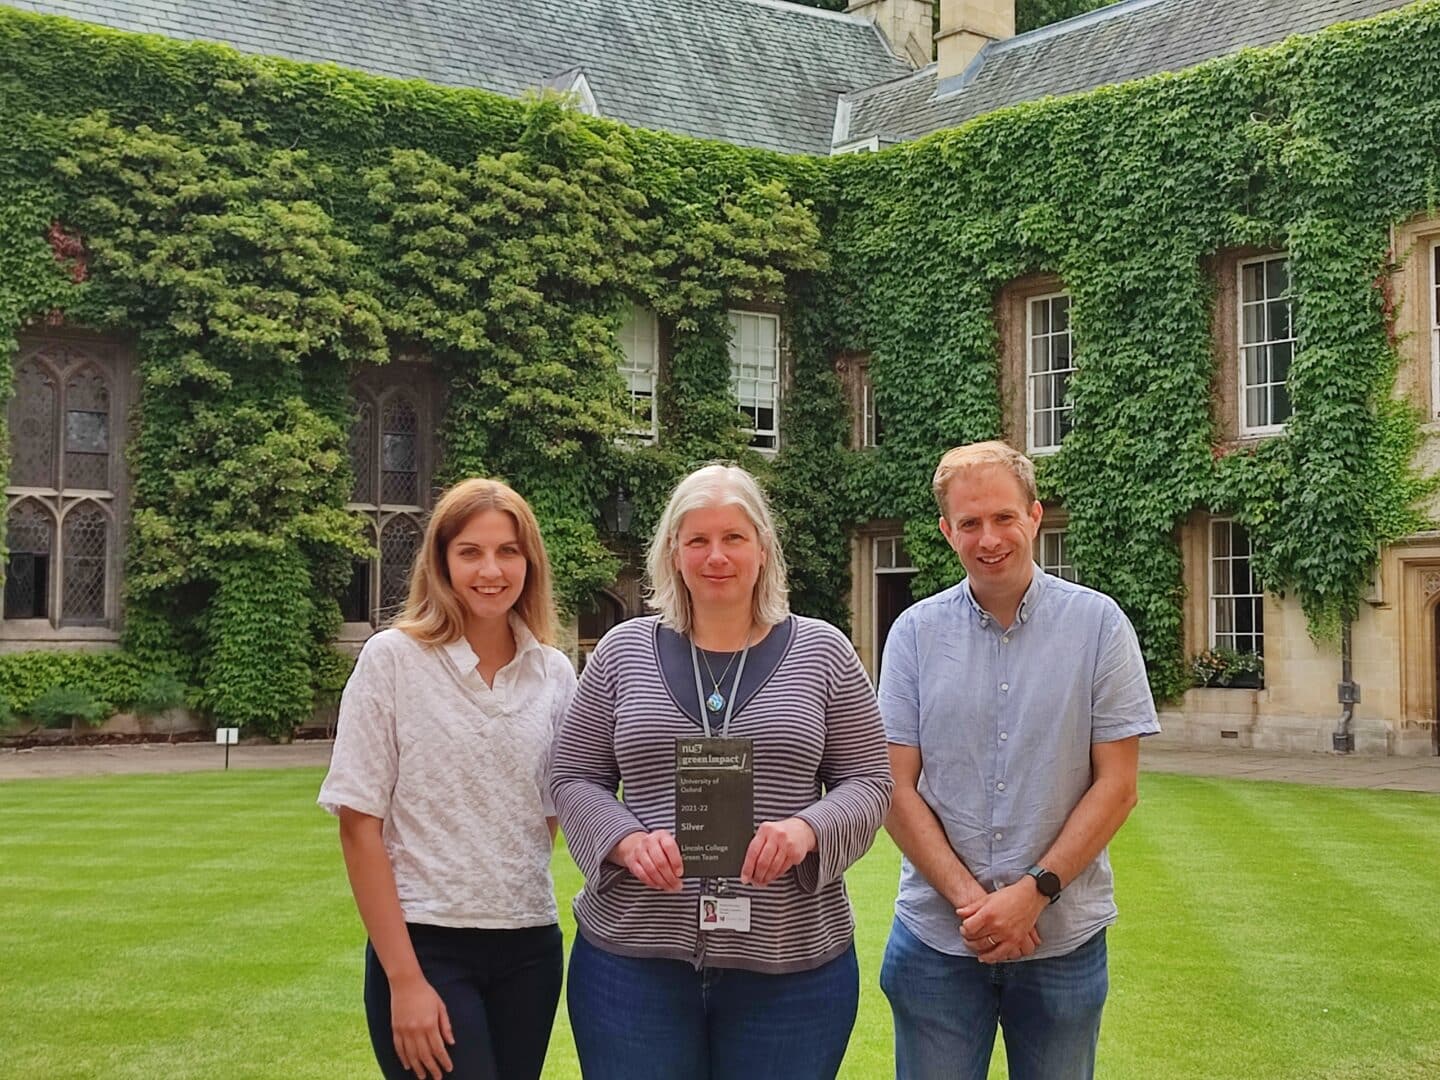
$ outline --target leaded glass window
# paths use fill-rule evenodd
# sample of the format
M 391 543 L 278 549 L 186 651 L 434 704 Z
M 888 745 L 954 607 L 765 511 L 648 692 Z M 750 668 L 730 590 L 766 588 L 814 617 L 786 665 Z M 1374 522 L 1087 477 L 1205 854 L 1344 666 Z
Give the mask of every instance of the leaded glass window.
M 418 460 L 418 418 L 415 406 L 407 394 L 396 392 L 389 397 L 382 411 L 381 456 L 381 502 L 387 504 L 417 505 L 419 497 Z
M 423 394 L 415 387 L 427 377 L 398 367 L 383 372 L 384 383 L 376 381 L 354 388 L 355 403 L 348 444 L 353 479 L 350 508 L 367 521 L 367 539 L 378 550 L 375 558 L 354 560 L 350 580 L 339 600 L 345 622 L 381 626 L 401 609 L 406 599 L 411 568 L 423 534 L 423 512 L 429 503 L 427 462 L 431 459 L 429 417 Z
M 374 484 L 374 403 L 363 398 L 357 402 L 357 415 L 352 425 L 349 437 L 349 453 L 354 479 L 351 498 L 354 503 L 376 503 Z
M 117 400 L 116 363 L 111 348 L 66 340 L 47 340 L 23 347 L 16 361 L 14 395 L 9 404 L 11 469 L 7 491 L 5 620 L 46 620 L 53 626 L 112 626 L 116 589 L 110 578 L 118 571 L 117 542 L 118 431 L 121 407 Z
M 340 600 L 343 621 L 353 623 L 370 623 L 375 611 L 374 599 L 375 577 L 374 569 L 375 560 L 355 557 L 351 564 L 351 578 Z M 378 547 L 378 539 L 373 524 L 367 524 L 366 539 L 372 547 Z
M 66 487 L 75 489 L 104 490 L 109 488 L 110 455 L 109 450 L 109 388 L 103 375 L 93 367 L 85 366 L 71 375 L 65 386 L 65 453 L 64 466 Z
M 6 569 L 4 615 L 5 619 L 35 619 L 48 617 L 50 608 L 49 598 L 50 562 L 55 545 L 53 519 L 48 509 L 35 500 L 26 499 L 10 508 L 6 523 L 6 541 L 9 549 Z
M 11 456 L 10 485 L 22 487 L 58 488 L 56 422 L 59 400 L 58 389 L 52 367 L 37 356 L 22 363 L 16 372 L 14 392 L 8 411 Z
M 62 531 L 63 565 L 62 618 L 68 624 L 94 624 L 103 622 L 105 613 L 106 555 L 108 549 L 109 523 L 107 514 L 94 503 L 86 502 L 72 507 L 66 515 Z
M 394 616 L 403 606 L 407 597 L 411 570 L 421 543 L 422 531 L 414 518 L 402 514 L 391 518 L 384 528 L 379 545 L 380 555 L 380 620 L 384 621 Z

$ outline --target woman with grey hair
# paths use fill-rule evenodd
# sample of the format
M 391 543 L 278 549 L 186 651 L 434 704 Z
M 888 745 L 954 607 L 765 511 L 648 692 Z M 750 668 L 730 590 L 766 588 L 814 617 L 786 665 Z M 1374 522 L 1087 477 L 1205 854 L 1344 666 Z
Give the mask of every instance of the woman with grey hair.
M 834 1077 L 844 1055 L 859 999 L 852 917 L 841 874 L 867 850 L 888 808 L 892 789 L 883 730 L 871 686 L 846 636 L 827 623 L 789 613 L 784 561 L 769 507 L 752 475 L 737 467 L 716 464 L 692 472 L 673 491 L 650 546 L 647 567 L 655 616 L 627 621 L 606 634 L 590 659 L 556 745 L 551 788 L 569 847 L 587 882 L 573 904 L 578 928 L 568 975 L 568 1007 L 582 1070 L 589 1080 L 691 1077 L 799 1080 Z

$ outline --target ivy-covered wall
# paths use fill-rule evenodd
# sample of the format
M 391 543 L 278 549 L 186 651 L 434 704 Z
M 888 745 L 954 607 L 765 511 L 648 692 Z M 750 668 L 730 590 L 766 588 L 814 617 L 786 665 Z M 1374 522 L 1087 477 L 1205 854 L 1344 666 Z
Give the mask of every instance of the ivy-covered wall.
M 310 712 L 313 695 L 345 676 L 329 645 L 340 625 L 337 598 L 365 542 L 348 511 L 347 386 L 353 373 L 404 351 L 429 355 L 448 385 L 440 480 L 475 474 L 504 476 L 530 497 L 542 519 L 564 604 L 572 605 L 612 579 L 617 565 L 597 530 L 598 505 L 621 482 L 636 494 L 643 530 L 675 477 L 708 457 L 744 457 L 791 489 L 789 460 L 839 456 L 834 411 L 797 409 L 783 460 L 769 464 L 747 450 L 728 390 L 728 306 L 785 303 L 825 261 L 815 207 L 829 201 L 826 164 L 586 121 L 554 100 L 518 101 L 134 36 L 0 10 L 0 355 L 11 355 L 24 326 L 62 320 L 135 339 L 142 387 L 128 453 L 133 521 L 126 556 L 124 650 L 142 669 L 174 670 L 198 688 L 197 705 L 218 719 L 279 733 Z M 660 445 L 623 451 L 616 330 L 632 301 L 654 308 L 674 331 L 670 382 L 662 392 Z M 844 510 L 837 504 L 787 516 L 797 553 L 797 601 L 843 620 Z M 0 658 L 0 683 L 22 711 L 54 661 L 41 653 Z
M 481 473 L 507 476 L 540 510 L 564 600 L 572 606 L 615 574 L 597 519 L 603 497 L 622 484 L 636 500 L 635 535 L 645 536 L 674 477 L 707 457 L 740 457 L 768 477 L 781 511 L 797 609 L 846 623 L 849 526 L 868 517 L 903 517 L 924 592 L 952 580 L 957 567 L 936 539 L 926 478 L 943 447 L 998 433 L 1000 416 L 993 302 L 1003 284 L 1035 270 L 1060 274 L 1071 292 L 1081 372 L 1073 382 L 1076 429 L 1042 469 L 1047 494 L 1067 504 L 1075 553 L 1089 580 L 1117 596 L 1136 619 L 1160 694 L 1181 689 L 1179 521 L 1198 503 L 1234 512 L 1252 531 L 1267 586 L 1296 591 L 1319 626 L 1351 611 L 1378 545 L 1414 528 L 1416 418 L 1391 396 L 1396 360 L 1383 301 L 1389 224 L 1433 204 L 1440 172 L 1440 4 L 1425 3 L 1393 16 L 1137 84 L 1007 110 L 873 157 L 794 158 L 585 120 L 553 101 L 518 101 L 118 33 L 0 10 L 0 356 L 27 325 L 57 319 L 133 338 L 141 366 L 127 555 L 124 654 L 137 670 L 172 670 L 200 688 L 199 705 L 219 720 L 283 732 L 344 675 L 330 648 L 351 557 L 365 549 L 347 501 L 347 384 L 355 371 L 403 351 L 429 354 L 449 385 L 441 478 Z M 1252 452 L 1223 454 L 1209 406 L 1213 367 L 1204 256 L 1242 244 L 1290 251 L 1302 343 L 1290 379 L 1298 413 L 1285 434 Z M 728 384 L 726 308 L 756 304 L 782 306 L 794 364 L 775 460 L 746 451 Z M 624 450 L 615 332 L 630 302 L 655 308 L 671 336 L 657 446 Z M 869 351 L 887 441 L 876 451 L 845 450 L 849 419 L 831 359 L 842 349 Z M 40 654 L 0 658 L 0 687 L 36 687 Z
M 1040 462 L 1042 494 L 1067 506 L 1070 548 L 1087 582 L 1117 597 L 1137 624 L 1157 696 L 1173 697 L 1188 685 L 1181 645 L 1183 588 L 1177 527 L 1197 505 L 1231 514 L 1250 530 L 1257 572 L 1269 590 L 1297 595 L 1317 636 L 1325 637 L 1355 611 L 1381 546 L 1421 526 L 1415 506 L 1428 485 L 1409 468 L 1420 435 L 1415 410 L 1394 396 L 1397 355 L 1385 285 L 1398 253 L 1388 250 L 1391 224 L 1435 206 L 1440 189 L 1440 3 L 1420 3 L 1388 16 L 1207 63 L 1195 69 L 1058 100 L 1016 106 L 883 154 L 835 160 L 841 208 L 834 229 L 830 324 L 844 346 L 868 349 L 887 441 L 858 467 L 857 497 L 877 515 L 903 518 L 922 593 L 954 580 L 956 561 L 935 532 L 933 503 L 922 482 L 941 447 L 997 434 L 1002 419 L 994 300 L 1005 283 L 1035 272 L 1057 273 L 1069 292 L 1079 371 L 1070 384 L 1075 426 L 1059 453 Z M 1288 251 L 1299 345 L 1288 378 L 1294 413 L 1281 436 L 1238 446 L 1224 438 L 1211 402 L 1215 381 L 1236 377 L 1213 353 L 1210 324 L 1216 283 L 1203 268 L 1208 255 L 1247 245 Z

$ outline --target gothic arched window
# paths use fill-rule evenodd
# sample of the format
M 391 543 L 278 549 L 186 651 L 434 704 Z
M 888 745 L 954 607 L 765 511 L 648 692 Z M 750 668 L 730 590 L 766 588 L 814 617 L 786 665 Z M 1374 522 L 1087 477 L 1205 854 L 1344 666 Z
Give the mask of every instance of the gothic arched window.
M 354 560 L 350 583 L 341 599 L 343 619 L 348 623 L 381 626 L 401 609 L 407 596 L 411 568 L 422 539 L 424 515 L 430 503 L 428 477 L 433 455 L 426 388 L 428 372 L 394 366 L 371 373 L 365 384 L 353 388 L 355 404 L 349 435 L 349 455 L 353 478 L 349 508 L 367 521 L 367 538 L 379 553 L 376 558 Z
M 379 549 L 380 596 L 379 600 L 380 616 L 382 620 L 401 610 L 407 597 L 411 570 L 422 540 L 422 531 L 416 519 L 407 514 L 397 514 L 388 521 L 382 530 Z
M 65 624 L 102 624 L 105 618 L 106 582 L 106 558 L 109 548 L 109 517 L 95 502 L 87 501 L 71 507 L 66 514 L 62 528 L 62 594 L 61 617 Z
M 117 602 L 117 516 L 119 404 L 117 400 L 117 367 L 112 348 L 64 340 L 46 340 L 25 346 L 17 357 L 13 395 L 8 406 L 12 466 L 7 490 L 5 620 L 45 620 L 53 627 L 113 627 Z
M 33 357 L 20 365 L 16 373 L 14 393 L 9 406 L 9 425 L 12 463 L 9 480 L 11 485 L 25 487 L 58 488 L 56 423 L 59 400 L 58 388 L 51 366 L 38 358 Z
M 56 546 L 54 522 L 51 511 L 34 499 L 25 499 L 13 504 L 8 513 L 6 523 L 6 539 L 9 550 L 5 585 L 4 618 L 9 619 L 48 618 L 50 613 L 50 591 L 51 560 Z

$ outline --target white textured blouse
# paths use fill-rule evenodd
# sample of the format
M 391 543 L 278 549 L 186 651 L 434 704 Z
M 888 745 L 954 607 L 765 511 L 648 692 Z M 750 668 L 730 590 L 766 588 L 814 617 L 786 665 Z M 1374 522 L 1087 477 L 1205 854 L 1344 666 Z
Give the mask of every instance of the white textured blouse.
M 511 617 L 518 652 L 488 686 L 476 669 L 477 657 L 464 639 L 442 646 L 425 646 L 398 629 L 385 630 L 367 640 L 343 694 L 331 764 L 318 798 L 319 805 L 336 816 L 342 806 L 379 818 L 406 921 L 452 927 L 513 928 L 551 924 L 558 919 L 550 870 L 551 841 L 546 818 L 555 814 L 548 793 L 552 741 L 577 685 L 573 667 L 564 653 L 538 643 L 521 620 Z

